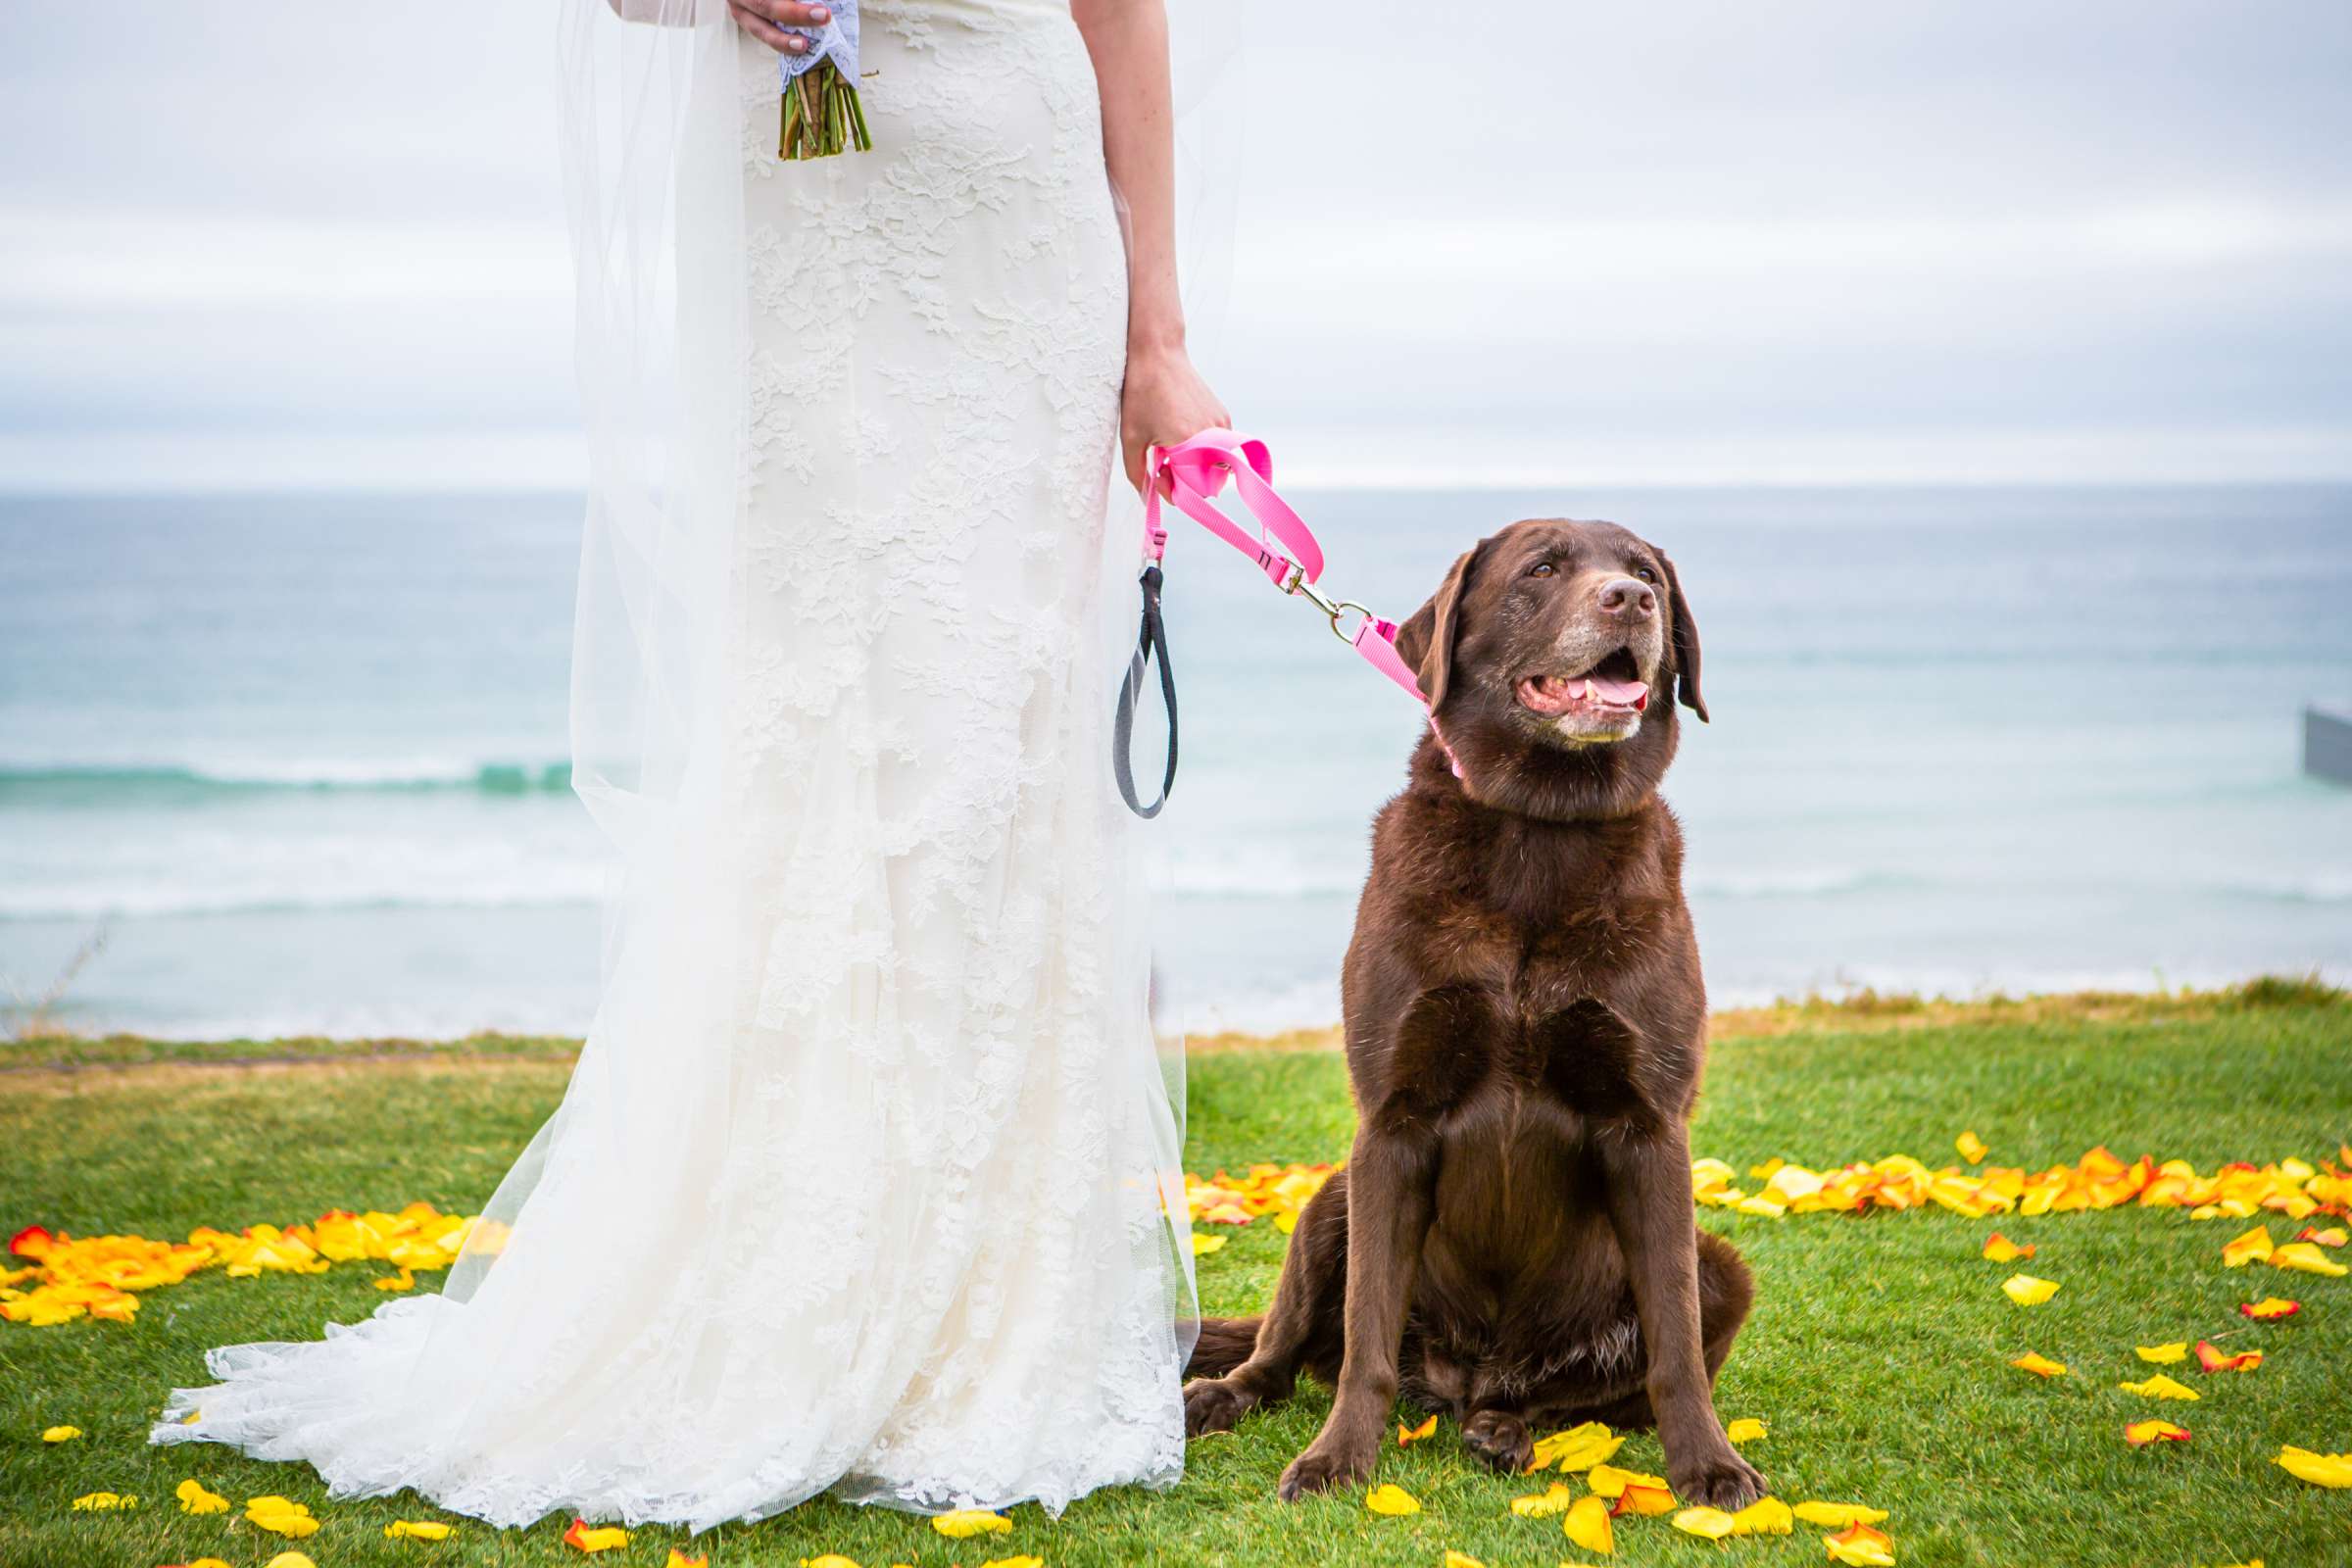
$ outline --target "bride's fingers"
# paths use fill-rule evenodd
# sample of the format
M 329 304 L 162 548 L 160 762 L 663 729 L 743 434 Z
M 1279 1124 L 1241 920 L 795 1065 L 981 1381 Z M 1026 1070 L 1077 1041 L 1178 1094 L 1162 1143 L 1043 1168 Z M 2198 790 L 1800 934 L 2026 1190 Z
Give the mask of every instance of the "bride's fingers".
M 802 34 L 784 31 L 771 20 L 774 14 L 789 14 L 784 20 L 795 25 L 819 25 L 829 14 L 825 8 L 782 3 L 778 0 L 729 0 L 729 10 L 739 24 L 757 40 L 779 52 L 796 54 L 805 53 L 810 41 Z

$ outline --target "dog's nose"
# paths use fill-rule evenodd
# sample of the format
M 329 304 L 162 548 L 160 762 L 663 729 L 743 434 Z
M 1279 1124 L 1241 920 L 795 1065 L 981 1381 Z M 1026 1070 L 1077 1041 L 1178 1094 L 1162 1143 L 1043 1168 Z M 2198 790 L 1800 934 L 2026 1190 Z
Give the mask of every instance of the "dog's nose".
M 1599 607 L 1604 613 L 1636 619 L 1646 619 L 1655 613 L 1656 598 L 1650 586 L 1635 578 L 1621 577 L 1606 582 L 1600 590 Z

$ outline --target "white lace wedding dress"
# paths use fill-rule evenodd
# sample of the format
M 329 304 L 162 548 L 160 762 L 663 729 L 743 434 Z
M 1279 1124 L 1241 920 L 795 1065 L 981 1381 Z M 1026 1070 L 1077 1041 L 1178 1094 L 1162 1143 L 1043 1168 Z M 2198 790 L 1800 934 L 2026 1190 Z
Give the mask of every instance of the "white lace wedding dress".
M 1124 267 L 1087 54 L 1061 0 L 868 0 L 862 39 L 872 152 L 779 165 L 773 56 L 728 37 L 743 130 L 739 237 L 729 235 L 742 406 L 711 585 L 675 669 L 639 674 L 637 776 L 583 790 L 621 829 L 627 858 L 610 939 L 607 994 L 563 1106 L 514 1172 L 449 1290 L 400 1300 L 315 1343 L 229 1346 L 207 1357 L 217 1385 L 177 1392 L 152 1435 L 313 1464 L 338 1496 L 413 1489 L 443 1507 L 512 1526 L 554 1512 L 701 1526 L 774 1513 L 821 1491 L 918 1509 L 1067 1501 L 1107 1483 L 1172 1484 L 1184 1457 L 1179 1381 L 1191 1305 L 1173 1110 L 1147 1020 L 1139 931 L 1107 766 L 1103 517 L 1124 348 Z M 658 623 L 687 554 L 616 579 L 628 619 Z M 662 533 L 592 532 L 592 559 Z M 594 731 L 601 689 L 582 676 L 578 721 Z

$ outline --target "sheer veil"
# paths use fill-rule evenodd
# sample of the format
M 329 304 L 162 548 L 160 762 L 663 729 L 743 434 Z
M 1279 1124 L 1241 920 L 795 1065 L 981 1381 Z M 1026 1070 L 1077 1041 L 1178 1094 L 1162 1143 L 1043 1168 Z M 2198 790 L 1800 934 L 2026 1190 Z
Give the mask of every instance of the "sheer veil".
M 630 1225 L 728 1226 L 733 1216 L 707 1211 L 710 1172 L 729 1152 L 685 1141 L 694 1129 L 727 1125 L 719 1102 L 745 1090 L 738 1051 L 747 1009 L 746 911 L 732 867 L 744 824 L 729 807 L 726 732 L 735 644 L 730 588 L 743 481 L 742 432 L 756 410 L 746 364 L 744 150 L 775 104 L 743 91 L 733 25 L 719 0 L 564 0 L 561 24 L 564 169 L 577 281 L 578 371 L 591 468 L 579 575 L 571 703 L 574 787 L 612 843 L 600 1006 L 567 1098 L 503 1182 L 449 1279 L 446 1296 L 463 1302 L 549 1285 L 504 1278 L 602 1244 L 618 1270 L 632 1250 Z M 1171 24 L 1178 100 L 1180 256 L 1196 336 L 1210 322 L 1227 280 L 1240 87 L 1235 6 L 1224 0 L 1177 0 Z M 1118 817 L 1126 890 L 1112 900 L 1120 985 L 1135 1001 L 1125 1093 L 1152 1107 L 1149 1164 L 1116 1177 L 1157 1188 L 1163 1220 L 1136 1244 L 1168 1282 L 1169 1351 L 1182 1360 L 1197 1315 L 1181 1175 L 1182 1042 L 1154 1042 L 1148 1010 L 1151 954 L 1136 839 L 1112 793 L 1105 747 L 1097 747 L 1102 811 Z M 1099 696 L 1106 735 L 1112 677 L 1131 630 L 1138 513 L 1124 483 L 1114 482 L 1101 545 Z M 437 1372 L 493 1364 L 502 1350 L 441 1316 L 425 1351 Z M 519 1312 L 495 1312 L 517 1350 L 547 1328 Z M 587 1279 L 578 1289 L 627 1298 L 626 1284 Z M 546 1230 L 601 1225 L 607 1235 L 548 1238 Z M 576 1200 L 583 1186 L 603 1197 L 605 1213 Z M 561 1185 L 571 1200 L 541 1200 Z

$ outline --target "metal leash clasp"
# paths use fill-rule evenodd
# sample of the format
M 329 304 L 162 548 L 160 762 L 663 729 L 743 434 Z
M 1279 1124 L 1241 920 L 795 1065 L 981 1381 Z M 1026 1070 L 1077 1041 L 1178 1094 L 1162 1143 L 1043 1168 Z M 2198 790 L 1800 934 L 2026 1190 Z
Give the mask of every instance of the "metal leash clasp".
M 1361 614 L 1367 622 L 1375 617 L 1368 607 L 1352 601 L 1335 600 L 1304 579 L 1304 568 L 1294 562 L 1284 581 L 1277 585 L 1284 594 L 1304 596 L 1327 616 L 1333 634 L 1344 643 L 1353 647 L 1355 638 L 1343 628 L 1342 622 L 1349 611 Z

